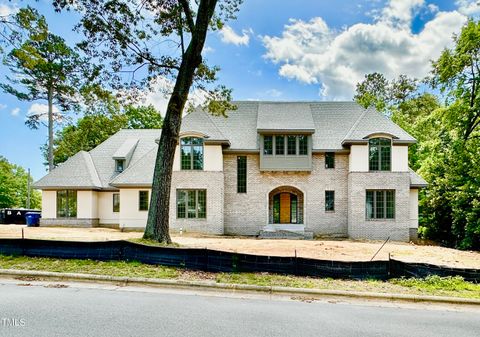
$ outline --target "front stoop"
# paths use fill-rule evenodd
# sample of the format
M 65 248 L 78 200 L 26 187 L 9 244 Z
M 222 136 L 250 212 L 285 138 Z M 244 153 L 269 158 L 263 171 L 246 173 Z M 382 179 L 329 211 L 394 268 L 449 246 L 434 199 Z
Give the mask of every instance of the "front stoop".
M 305 226 L 300 224 L 269 224 L 262 229 L 259 234 L 257 238 L 264 239 L 300 239 L 313 240 L 313 232 L 305 231 Z

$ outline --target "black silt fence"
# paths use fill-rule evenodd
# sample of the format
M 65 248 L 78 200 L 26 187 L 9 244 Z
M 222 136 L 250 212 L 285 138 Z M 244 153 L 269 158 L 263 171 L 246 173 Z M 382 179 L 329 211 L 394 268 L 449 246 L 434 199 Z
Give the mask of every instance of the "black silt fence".
M 384 261 L 352 262 L 322 260 L 292 257 L 268 256 L 235 253 L 205 249 L 187 248 L 154 247 L 123 241 L 89 242 L 39 240 L 29 239 L 0 239 L 0 255 L 16 255 L 32 257 L 41 257 L 79 259 L 88 259 L 102 261 L 136 261 L 148 264 L 176 267 L 212 272 L 264 272 L 291 275 L 348 279 L 379 279 L 383 280 L 395 277 L 424 277 L 430 275 L 450 276 L 459 275 L 469 281 L 480 282 L 480 270 L 451 268 L 426 264 L 408 263 L 395 260 Z

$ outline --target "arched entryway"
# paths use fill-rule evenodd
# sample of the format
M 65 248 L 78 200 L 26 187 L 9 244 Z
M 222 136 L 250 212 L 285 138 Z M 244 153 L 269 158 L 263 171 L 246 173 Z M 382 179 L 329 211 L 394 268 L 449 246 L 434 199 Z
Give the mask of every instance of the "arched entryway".
M 273 189 L 269 194 L 269 224 L 303 224 L 304 195 L 299 189 L 289 186 L 284 186 Z

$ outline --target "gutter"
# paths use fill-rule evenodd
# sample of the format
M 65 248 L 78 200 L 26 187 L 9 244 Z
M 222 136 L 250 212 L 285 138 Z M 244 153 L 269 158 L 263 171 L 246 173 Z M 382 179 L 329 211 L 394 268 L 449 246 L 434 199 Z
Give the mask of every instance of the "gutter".
M 177 280 L 131 277 L 120 277 L 104 275 L 81 274 L 75 273 L 64 273 L 40 271 L 14 270 L 10 269 L 0 269 L 0 276 L 17 279 L 23 277 L 36 278 L 40 279 L 70 281 L 87 281 L 112 283 L 116 284 L 120 283 L 125 286 L 130 285 L 157 287 L 177 288 L 237 292 L 250 292 L 263 293 L 275 295 L 306 296 L 310 298 L 339 297 L 368 300 L 397 301 L 451 304 L 480 306 L 480 299 L 473 299 L 450 297 L 384 293 L 333 290 L 283 287 L 277 286 L 265 286 L 238 284 L 233 284 L 217 283 L 213 281 L 197 281 Z

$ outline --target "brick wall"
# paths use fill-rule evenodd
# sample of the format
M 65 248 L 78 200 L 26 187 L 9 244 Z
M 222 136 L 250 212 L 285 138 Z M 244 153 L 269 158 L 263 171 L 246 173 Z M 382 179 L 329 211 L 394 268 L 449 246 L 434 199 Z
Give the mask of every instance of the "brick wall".
M 224 214 L 223 210 L 224 204 L 224 176 L 223 172 L 207 171 L 174 171 L 172 179 L 172 185 L 170 201 L 170 228 L 174 231 L 179 231 L 181 227 L 185 231 L 213 234 L 224 234 Z M 206 198 L 207 206 L 207 215 L 206 219 L 177 219 L 176 200 L 176 189 L 207 189 L 207 194 Z
M 410 182 L 408 173 L 398 172 L 351 172 L 348 176 L 348 185 L 349 191 L 348 204 L 349 208 L 348 215 L 348 233 L 351 238 L 366 239 L 378 239 L 383 240 L 390 236 L 390 240 L 401 241 L 409 241 L 409 191 Z M 365 208 L 366 200 L 366 189 L 390 189 L 395 190 L 395 219 L 377 220 L 367 220 Z
M 338 236 L 347 236 L 347 200 L 348 155 L 335 155 L 335 169 L 325 169 L 323 154 L 313 154 L 312 163 L 313 167 L 311 172 L 259 172 L 259 155 L 247 155 L 247 193 L 237 193 L 236 175 L 237 169 L 237 155 L 229 154 L 224 154 L 225 195 L 224 220 L 226 234 L 250 235 L 257 235 L 262 228 L 267 225 L 269 216 L 268 203 L 269 193 L 274 189 L 281 186 L 293 186 L 304 193 L 304 223 L 307 231 L 313 231 L 315 235 Z M 325 212 L 325 190 L 335 190 L 335 212 Z

